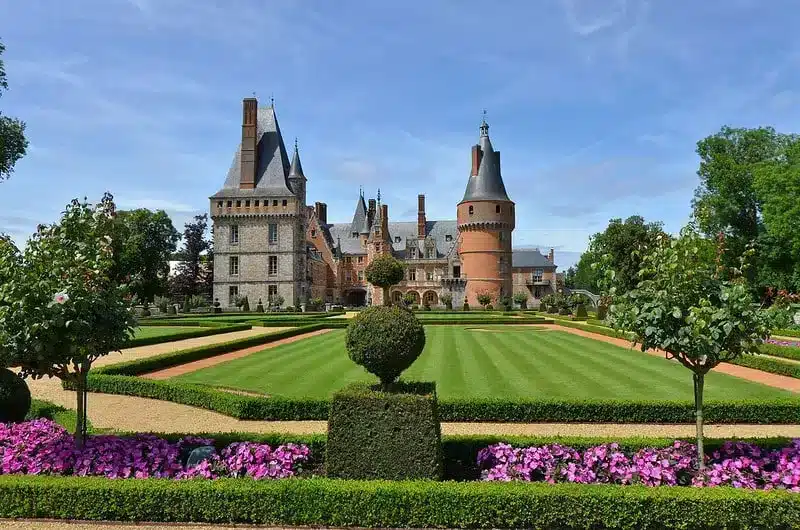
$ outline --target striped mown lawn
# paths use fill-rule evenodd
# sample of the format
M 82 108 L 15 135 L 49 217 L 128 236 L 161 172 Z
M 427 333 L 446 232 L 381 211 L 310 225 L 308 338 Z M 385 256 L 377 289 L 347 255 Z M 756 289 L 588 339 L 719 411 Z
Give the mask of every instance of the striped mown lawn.
M 422 355 L 402 377 L 407 380 L 434 380 L 439 396 L 445 399 L 478 397 L 531 398 L 594 398 L 636 400 L 661 399 L 692 400 L 692 379 L 689 371 L 677 363 L 647 354 L 559 331 L 538 330 L 531 328 L 487 327 L 482 330 L 463 326 L 428 326 L 426 347 Z M 252 354 L 248 356 L 179 376 L 175 380 L 291 397 L 326 397 L 349 382 L 376 380 L 348 358 L 344 344 L 345 330 L 334 330 L 324 334 Z M 788 397 L 794 394 L 722 374 L 710 373 L 706 380 L 706 398 L 711 400 Z
M 196 332 L 205 328 L 195 326 L 177 326 L 142 326 L 136 329 L 134 333 L 134 339 L 160 337 L 178 334 L 186 332 Z

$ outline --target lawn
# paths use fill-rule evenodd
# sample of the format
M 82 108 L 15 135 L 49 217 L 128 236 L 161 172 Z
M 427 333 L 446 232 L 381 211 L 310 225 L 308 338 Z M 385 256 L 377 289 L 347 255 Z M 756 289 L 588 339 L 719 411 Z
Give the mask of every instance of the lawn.
M 449 313 L 425 312 L 415 312 L 415 316 L 421 320 L 454 320 L 467 319 L 471 320 L 480 319 L 500 319 L 519 318 L 514 315 L 504 315 L 500 312 L 474 311 L 467 311 L 469 312 Z
M 424 352 L 412 367 L 404 373 L 404 380 L 435 380 L 439 396 L 445 399 L 480 397 L 537 398 L 652 400 L 661 399 L 692 400 L 691 374 L 686 368 L 665 359 L 560 331 L 549 331 L 526 328 L 474 328 L 454 326 L 430 326 L 426 328 L 427 342 Z M 248 356 L 176 377 L 179 382 L 197 383 L 290 397 L 327 397 L 335 390 L 350 382 L 375 379 L 349 359 L 344 346 L 345 330 L 333 330 L 327 333 L 252 354 Z M 706 378 L 706 398 L 712 400 L 789 397 L 793 394 L 723 374 L 711 373 Z
M 195 333 L 204 329 L 196 326 L 143 326 L 136 329 L 133 338 L 137 339 L 159 337 L 167 336 L 189 332 Z
M 207 314 L 198 314 L 182 316 L 171 319 L 179 324 L 181 320 L 196 321 L 231 322 L 231 323 L 252 321 L 259 320 L 267 320 L 272 321 L 306 319 L 318 318 L 321 313 L 264 313 L 250 312 L 246 313 L 221 315 Z

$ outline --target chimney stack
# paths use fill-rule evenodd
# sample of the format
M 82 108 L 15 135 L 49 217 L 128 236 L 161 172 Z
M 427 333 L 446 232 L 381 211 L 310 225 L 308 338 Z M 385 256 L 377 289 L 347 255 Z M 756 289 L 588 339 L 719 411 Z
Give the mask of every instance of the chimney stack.
M 554 249 L 552 248 L 550 248 L 549 252 L 547 257 L 549 261 L 554 263 Z
M 388 205 L 382 203 L 381 208 L 381 216 L 382 224 L 381 228 L 383 237 L 388 237 Z
M 327 225 L 327 204 L 320 202 L 315 202 L 315 209 L 316 215 L 321 225 Z
M 253 189 L 255 186 L 255 176 L 257 165 L 257 153 L 256 149 L 257 143 L 257 109 L 258 103 L 256 98 L 244 98 L 243 104 L 242 138 L 240 156 L 240 172 L 241 170 L 240 185 L 240 189 Z
M 418 197 L 418 238 L 423 240 L 426 236 L 426 224 L 425 201 L 425 194 L 419 194 Z
M 368 224 L 371 228 L 375 217 L 376 209 L 376 199 L 368 199 L 368 209 L 367 214 Z
M 478 173 L 483 153 L 482 152 L 479 145 L 474 145 L 472 148 L 472 163 L 471 176 L 479 174 Z

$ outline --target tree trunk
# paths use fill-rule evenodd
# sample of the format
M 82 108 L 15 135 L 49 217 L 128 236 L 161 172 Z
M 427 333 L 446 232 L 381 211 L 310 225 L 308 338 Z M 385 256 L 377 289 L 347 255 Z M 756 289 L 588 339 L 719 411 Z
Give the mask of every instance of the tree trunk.
M 87 374 L 81 363 L 77 376 L 76 384 L 77 406 L 77 413 L 75 435 L 75 444 L 78 449 L 82 449 L 85 445 L 87 426 L 87 413 L 86 409 L 87 403 Z
M 698 467 L 701 470 L 705 468 L 704 461 L 703 433 L 703 400 L 704 378 L 704 374 L 700 373 L 693 373 L 695 405 L 696 427 Z
M 383 305 L 385 306 L 389 306 L 391 305 L 389 295 L 389 289 L 388 287 L 384 287 L 382 288 L 383 298 Z

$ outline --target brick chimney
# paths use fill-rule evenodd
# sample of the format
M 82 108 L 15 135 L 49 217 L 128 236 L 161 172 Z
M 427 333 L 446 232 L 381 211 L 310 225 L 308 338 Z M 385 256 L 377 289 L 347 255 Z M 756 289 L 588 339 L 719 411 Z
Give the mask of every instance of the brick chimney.
M 324 225 L 327 224 L 327 204 L 320 202 L 315 202 L 315 212 L 320 224 Z
M 549 252 L 547 257 L 549 261 L 554 263 L 554 249 L 552 248 L 550 248 Z
M 482 157 L 482 152 L 478 144 L 472 147 L 472 164 L 471 175 L 477 175 Z
M 381 208 L 381 214 L 382 226 L 381 228 L 383 237 L 388 237 L 388 205 L 382 203 Z
M 375 217 L 376 209 L 376 199 L 368 199 L 368 209 L 367 214 L 368 224 L 371 228 Z
M 417 224 L 418 238 L 423 240 L 426 236 L 426 224 L 425 201 L 425 194 L 418 194 L 418 220 Z
M 253 189 L 255 186 L 255 176 L 257 165 L 257 152 L 256 148 L 257 144 L 257 109 L 258 103 L 256 98 L 244 98 L 243 104 L 242 138 L 240 156 L 240 169 L 241 173 L 240 184 L 240 189 Z

